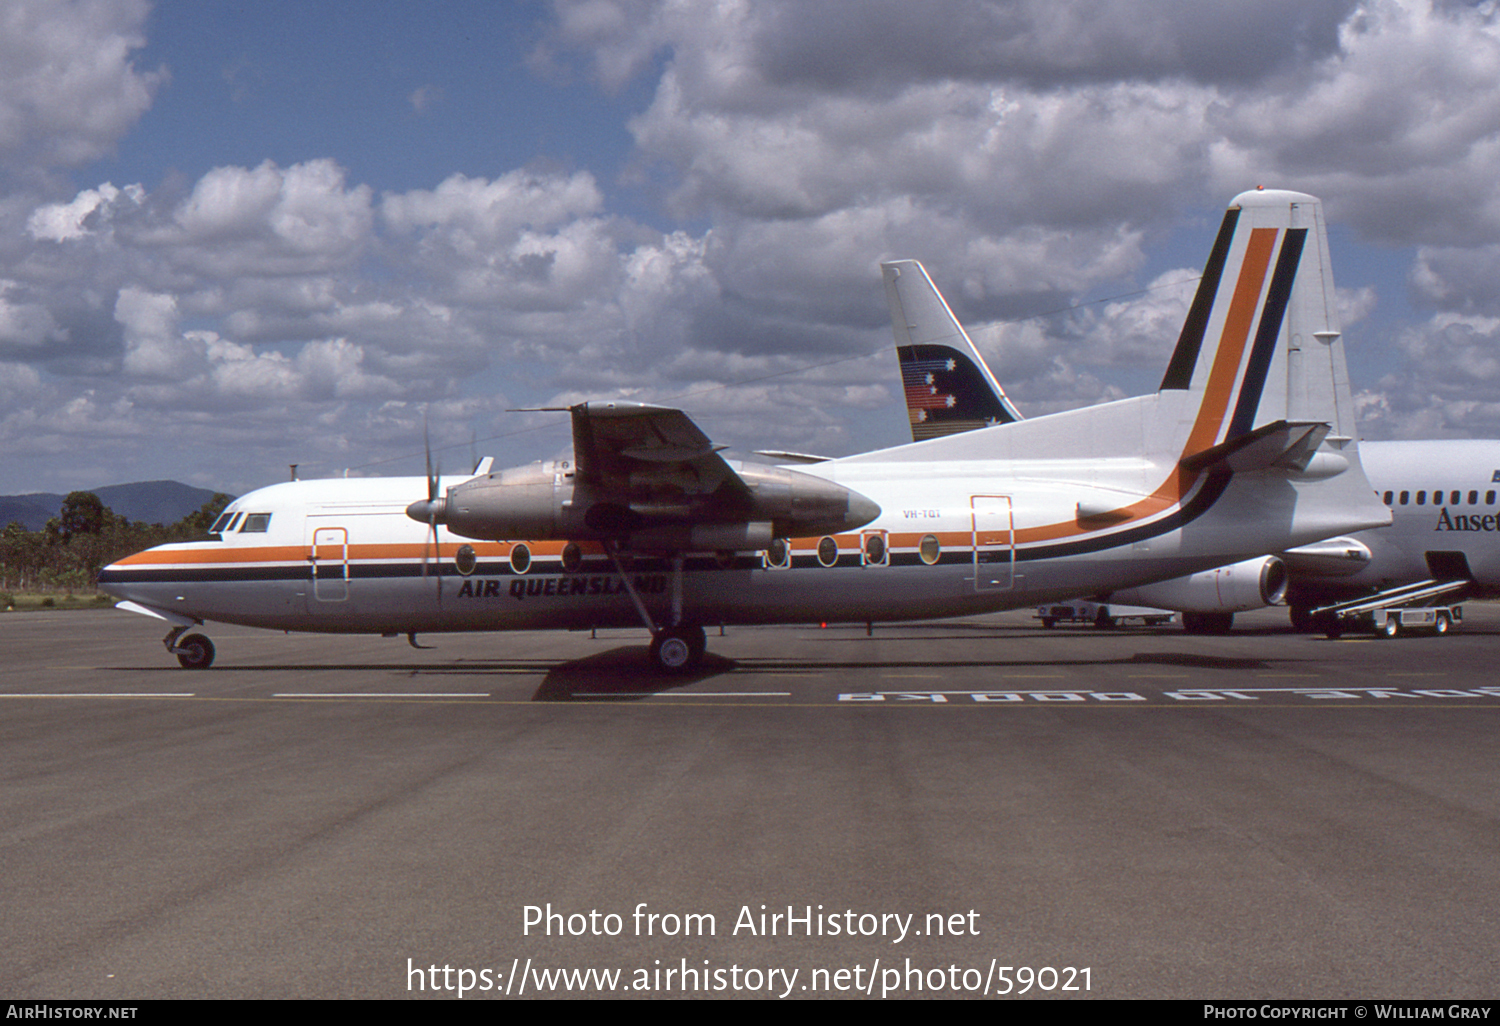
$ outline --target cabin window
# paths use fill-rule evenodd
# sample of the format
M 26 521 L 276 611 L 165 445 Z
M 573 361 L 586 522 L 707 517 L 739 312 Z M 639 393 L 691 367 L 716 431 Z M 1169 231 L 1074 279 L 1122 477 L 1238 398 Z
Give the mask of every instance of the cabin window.
M 1409 500 L 1409 492 L 1404 490 L 1400 492 L 1399 499 L 1399 504 L 1406 505 Z
M 1496 493 L 1493 489 L 1486 492 L 1485 503 L 1488 505 L 1494 505 L 1496 500 Z
M 1460 503 L 1461 499 L 1461 491 L 1455 490 L 1450 493 L 1449 501 L 1451 505 L 1456 505 Z
M 1389 507 L 1393 502 L 1393 491 L 1388 490 L 1384 492 L 1383 501 Z
M 467 576 L 473 573 L 477 565 L 477 553 L 472 546 L 465 544 L 460 547 L 455 554 L 454 561 L 457 569 L 461 575 Z
M 272 514 L 268 513 L 247 514 L 240 529 L 240 533 L 266 533 Z
M 1474 505 L 1478 504 L 1478 494 L 1477 490 L 1471 490 L 1468 494 L 1468 505 Z
M 570 573 L 577 572 L 582 566 L 583 560 L 580 546 L 575 542 L 568 542 L 564 547 L 561 553 L 561 566 L 564 571 Z
M 822 566 L 831 567 L 836 564 L 838 557 L 838 544 L 832 537 L 824 537 L 819 542 L 817 548 L 817 559 Z
M 787 568 L 790 563 L 790 546 L 787 540 L 783 538 L 773 538 L 764 555 L 765 566 L 769 568 Z
M 1426 497 L 1426 490 L 1419 490 L 1416 494 L 1416 505 L 1425 505 Z
M 940 546 L 938 538 L 934 535 L 928 534 L 923 537 L 919 544 L 919 556 L 925 564 L 932 565 L 938 562 L 940 555 Z
M 525 574 L 529 569 L 531 561 L 531 554 L 528 547 L 523 543 L 517 543 L 511 550 L 509 559 L 512 570 L 517 574 Z
M 869 533 L 864 536 L 864 560 L 866 565 L 885 565 L 887 561 L 887 549 L 884 535 L 879 533 Z

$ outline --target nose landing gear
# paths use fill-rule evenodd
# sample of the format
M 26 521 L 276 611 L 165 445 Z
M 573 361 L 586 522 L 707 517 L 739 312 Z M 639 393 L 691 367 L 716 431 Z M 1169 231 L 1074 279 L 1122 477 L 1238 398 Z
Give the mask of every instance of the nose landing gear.
M 207 669 L 212 665 L 215 657 L 215 647 L 208 637 L 201 634 L 189 634 L 185 637 L 180 637 L 187 627 L 176 627 L 162 641 L 168 651 L 177 656 L 180 665 L 185 669 Z

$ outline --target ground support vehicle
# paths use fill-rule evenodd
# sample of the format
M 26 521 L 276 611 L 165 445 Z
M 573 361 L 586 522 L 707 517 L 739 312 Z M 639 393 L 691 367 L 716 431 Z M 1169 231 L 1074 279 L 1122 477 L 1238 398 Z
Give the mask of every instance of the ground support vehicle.
M 1311 610 L 1309 616 L 1312 628 L 1321 630 L 1331 639 L 1350 631 L 1370 631 L 1391 639 L 1405 632 L 1426 631 L 1441 635 L 1462 621 L 1462 608 L 1460 603 L 1433 601 L 1445 597 L 1458 597 L 1469 585 L 1469 581 L 1445 581 L 1427 580 L 1362 598 Z

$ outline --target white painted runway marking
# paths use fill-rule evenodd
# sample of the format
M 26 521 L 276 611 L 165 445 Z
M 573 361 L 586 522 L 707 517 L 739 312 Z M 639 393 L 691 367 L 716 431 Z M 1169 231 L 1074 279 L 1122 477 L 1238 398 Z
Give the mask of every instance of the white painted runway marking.
M 0 698 L 177 698 L 196 697 L 195 693 L 126 693 L 117 692 L 113 693 L 10 693 L 0 694 Z
M 308 693 L 274 693 L 271 697 L 282 698 L 486 698 L 491 697 L 491 693 L 451 693 L 429 692 L 358 692 L 336 693 L 306 692 Z

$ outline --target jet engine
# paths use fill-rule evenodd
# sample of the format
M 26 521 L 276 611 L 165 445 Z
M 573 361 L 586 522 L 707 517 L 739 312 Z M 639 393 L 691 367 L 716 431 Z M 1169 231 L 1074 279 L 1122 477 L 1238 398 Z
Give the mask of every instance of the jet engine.
M 1286 594 L 1288 576 L 1282 560 L 1274 556 L 1263 556 L 1188 576 L 1114 592 L 1110 597 L 1111 602 L 1146 606 L 1182 611 L 1185 629 L 1208 632 L 1228 629 L 1234 612 L 1254 609 L 1279 603 Z

